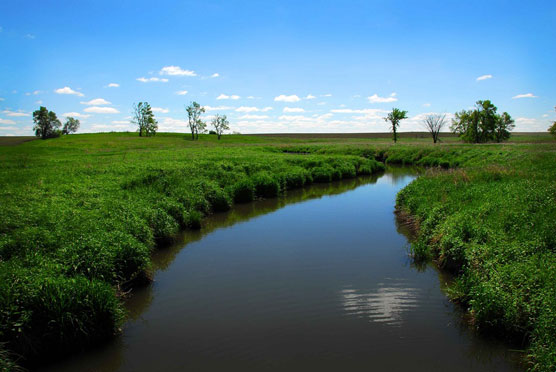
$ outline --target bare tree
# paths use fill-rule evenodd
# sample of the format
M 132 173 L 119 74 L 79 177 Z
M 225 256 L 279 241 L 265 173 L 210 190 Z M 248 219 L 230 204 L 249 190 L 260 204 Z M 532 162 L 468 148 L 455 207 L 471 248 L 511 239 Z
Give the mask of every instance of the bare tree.
M 214 128 L 219 141 L 224 130 L 229 130 L 229 123 L 227 119 L 226 115 L 222 115 L 216 114 L 214 118 L 211 123 Z
M 431 114 L 426 116 L 423 122 L 423 125 L 431 135 L 434 143 L 437 143 L 439 139 L 439 134 L 443 127 L 447 124 L 446 119 L 446 114 Z

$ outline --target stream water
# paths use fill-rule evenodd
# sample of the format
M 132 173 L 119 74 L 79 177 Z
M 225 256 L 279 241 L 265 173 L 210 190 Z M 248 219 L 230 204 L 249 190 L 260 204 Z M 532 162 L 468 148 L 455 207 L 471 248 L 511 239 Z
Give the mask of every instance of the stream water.
M 403 227 L 397 224 L 393 211 L 397 192 L 416 177 L 411 171 L 397 169 L 377 176 L 350 180 L 293 191 L 284 197 L 236 206 L 231 212 L 214 215 L 205 220 L 202 231 L 186 231 L 177 244 L 157 252 L 154 258 L 156 273 L 152 285 L 134 290 L 127 303 L 129 318 L 120 336 L 99 348 L 85 352 L 43 369 L 49 371 L 408 371 L 518 371 L 517 356 L 501 343 L 476 335 L 465 323 L 459 310 L 448 301 L 442 289 L 448 279 L 431 266 L 416 268 L 408 255 L 408 242 Z

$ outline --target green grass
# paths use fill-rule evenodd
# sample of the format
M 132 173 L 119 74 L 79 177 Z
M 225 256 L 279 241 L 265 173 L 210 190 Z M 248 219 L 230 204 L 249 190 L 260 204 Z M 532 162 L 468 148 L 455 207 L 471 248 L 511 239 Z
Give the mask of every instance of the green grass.
M 81 349 L 115 335 L 125 317 L 120 298 L 120 290 L 150 280 L 152 250 L 171 241 L 181 229 L 202 229 L 204 216 L 259 198 L 270 198 L 307 185 L 375 173 L 388 164 L 418 165 L 453 171 L 427 173 L 402 191 L 397 204 L 420 221 L 420 239 L 413 245 L 418 258 L 434 258 L 442 266 L 458 274 L 457 284 L 450 288 L 454 298 L 469 308 L 478 327 L 494 329 L 511 337 L 525 336 L 531 342 L 530 361 L 537 370 L 550 370 L 555 358 L 554 304 L 554 235 L 554 194 L 556 143 L 547 136 L 522 135 L 505 144 L 462 145 L 452 136 L 434 147 L 427 137 L 402 135 L 398 145 L 383 136 L 258 136 L 226 135 L 218 142 L 215 136 L 205 135 L 193 143 L 187 135 L 161 133 L 147 139 L 132 133 L 79 134 L 0 148 L 0 204 L 0 342 L 6 342 L 7 349 L 26 358 L 27 362 Z

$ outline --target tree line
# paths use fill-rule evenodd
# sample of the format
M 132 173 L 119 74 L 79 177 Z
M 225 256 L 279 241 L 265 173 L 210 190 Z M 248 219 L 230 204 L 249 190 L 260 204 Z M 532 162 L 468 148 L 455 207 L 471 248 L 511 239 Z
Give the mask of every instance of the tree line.
M 510 138 L 511 132 L 515 127 L 515 122 L 507 112 L 497 114 L 497 107 L 489 100 L 478 100 L 473 109 L 465 110 L 456 113 L 450 127 L 451 132 L 457 134 L 465 142 L 472 143 L 501 142 Z M 39 110 L 33 112 L 34 130 L 36 136 L 42 139 L 53 138 L 77 132 L 80 126 L 80 120 L 68 116 L 63 126 L 53 111 L 49 111 L 46 107 L 41 106 Z M 133 105 L 133 116 L 131 122 L 138 127 L 139 136 L 154 136 L 158 129 L 158 124 L 149 102 L 140 102 Z M 195 101 L 185 107 L 192 140 L 198 140 L 200 133 L 206 133 L 207 123 L 200 118 L 206 109 Z M 447 124 L 446 115 L 440 114 L 430 114 L 425 117 L 421 124 L 431 136 L 434 144 L 440 141 L 440 133 Z M 407 119 L 407 111 L 395 108 L 383 119 L 390 123 L 390 128 L 393 134 L 393 140 L 396 144 L 398 138 L 398 128 L 402 120 Z M 223 133 L 229 129 L 229 122 L 226 115 L 216 114 L 210 123 L 214 129 L 208 133 L 217 134 L 219 141 Z M 556 137 L 556 120 L 548 129 L 549 133 Z
M 54 138 L 69 134 L 74 133 L 80 128 L 80 121 L 72 117 L 67 117 L 66 121 L 63 126 L 57 116 L 53 111 L 49 111 L 46 107 L 41 106 L 39 109 L 33 112 L 34 130 L 36 136 L 42 138 L 40 139 Z
M 514 121 L 506 111 L 501 114 L 497 114 L 497 107 L 493 105 L 490 100 L 480 100 L 476 102 L 474 109 L 460 111 L 456 113 L 450 127 L 451 132 L 457 134 L 465 142 L 472 143 L 501 142 L 510 138 L 511 132 L 515 126 Z M 446 116 L 441 114 L 432 114 L 427 116 L 422 120 L 422 125 L 432 137 L 434 143 L 439 142 L 439 136 L 441 131 L 447 124 Z M 393 140 L 397 143 L 398 136 L 397 131 L 401 120 L 407 119 L 407 111 L 401 110 L 397 108 L 393 108 L 391 112 L 383 119 L 390 123 L 390 127 L 393 134 Z M 553 131 L 556 136 L 556 121 L 549 131 Z
M 155 135 L 158 128 L 158 123 L 154 116 L 152 109 L 148 102 L 140 102 L 133 105 L 133 118 L 131 122 L 138 126 L 139 136 L 150 136 Z M 192 140 L 198 140 L 199 136 L 199 133 L 206 133 L 207 123 L 201 119 L 202 114 L 205 113 L 205 108 L 195 101 L 185 108 L 187 113 L 188 123 L 191 133 Z M 214 129 L 209 132 L 218 136 L 219 141 L 224 131 L 229 130 L 229 122 L 227 119 L 226 115 L 222 115 L 216 114 L 210 123 Z

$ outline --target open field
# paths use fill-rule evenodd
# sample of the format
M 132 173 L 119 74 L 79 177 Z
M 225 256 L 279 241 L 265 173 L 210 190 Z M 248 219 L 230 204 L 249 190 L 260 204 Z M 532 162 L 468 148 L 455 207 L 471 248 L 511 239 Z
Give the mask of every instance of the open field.
M 66 136 L 56 139 L 0 147 L 1 226 L 0 235 L 0 337 L 8 349 L 32 361 L 85 347 L 115 335 L 125 316 L 120 299 L 122 290 L 149 280 L 150 254 L 157 246 L 167 244 L 181 228 L 202 228 L 204 216 L 256 198 L 269 198 L 313 182 L 324 182 L 378 172 L 387 164 L 419 165 L 433 168 L 399 194 L 398 206 L 421 232 L 413 250 L 417 259 L 435 259 L 439 265 L 459 275 L 451 291 L 453 298 L 470 310 L 476 328 L 493 330 L 514 339 L 520 338 L 529 349 L 531 369 L 550 371 L 556 367 L 556 240 L 556 142 L 546 134 L 520 134 L 503 144 L 464 145 L 451 136 L 437 146 L 428 138 L 402 136 L 395 146 L 387 137 L 358 137 L 319 135 L 224 136 L 221 141 L 208 134 L 193 142 L 187 135 L 162 133 L 145 139 L 134 133 L 105 133 Z

